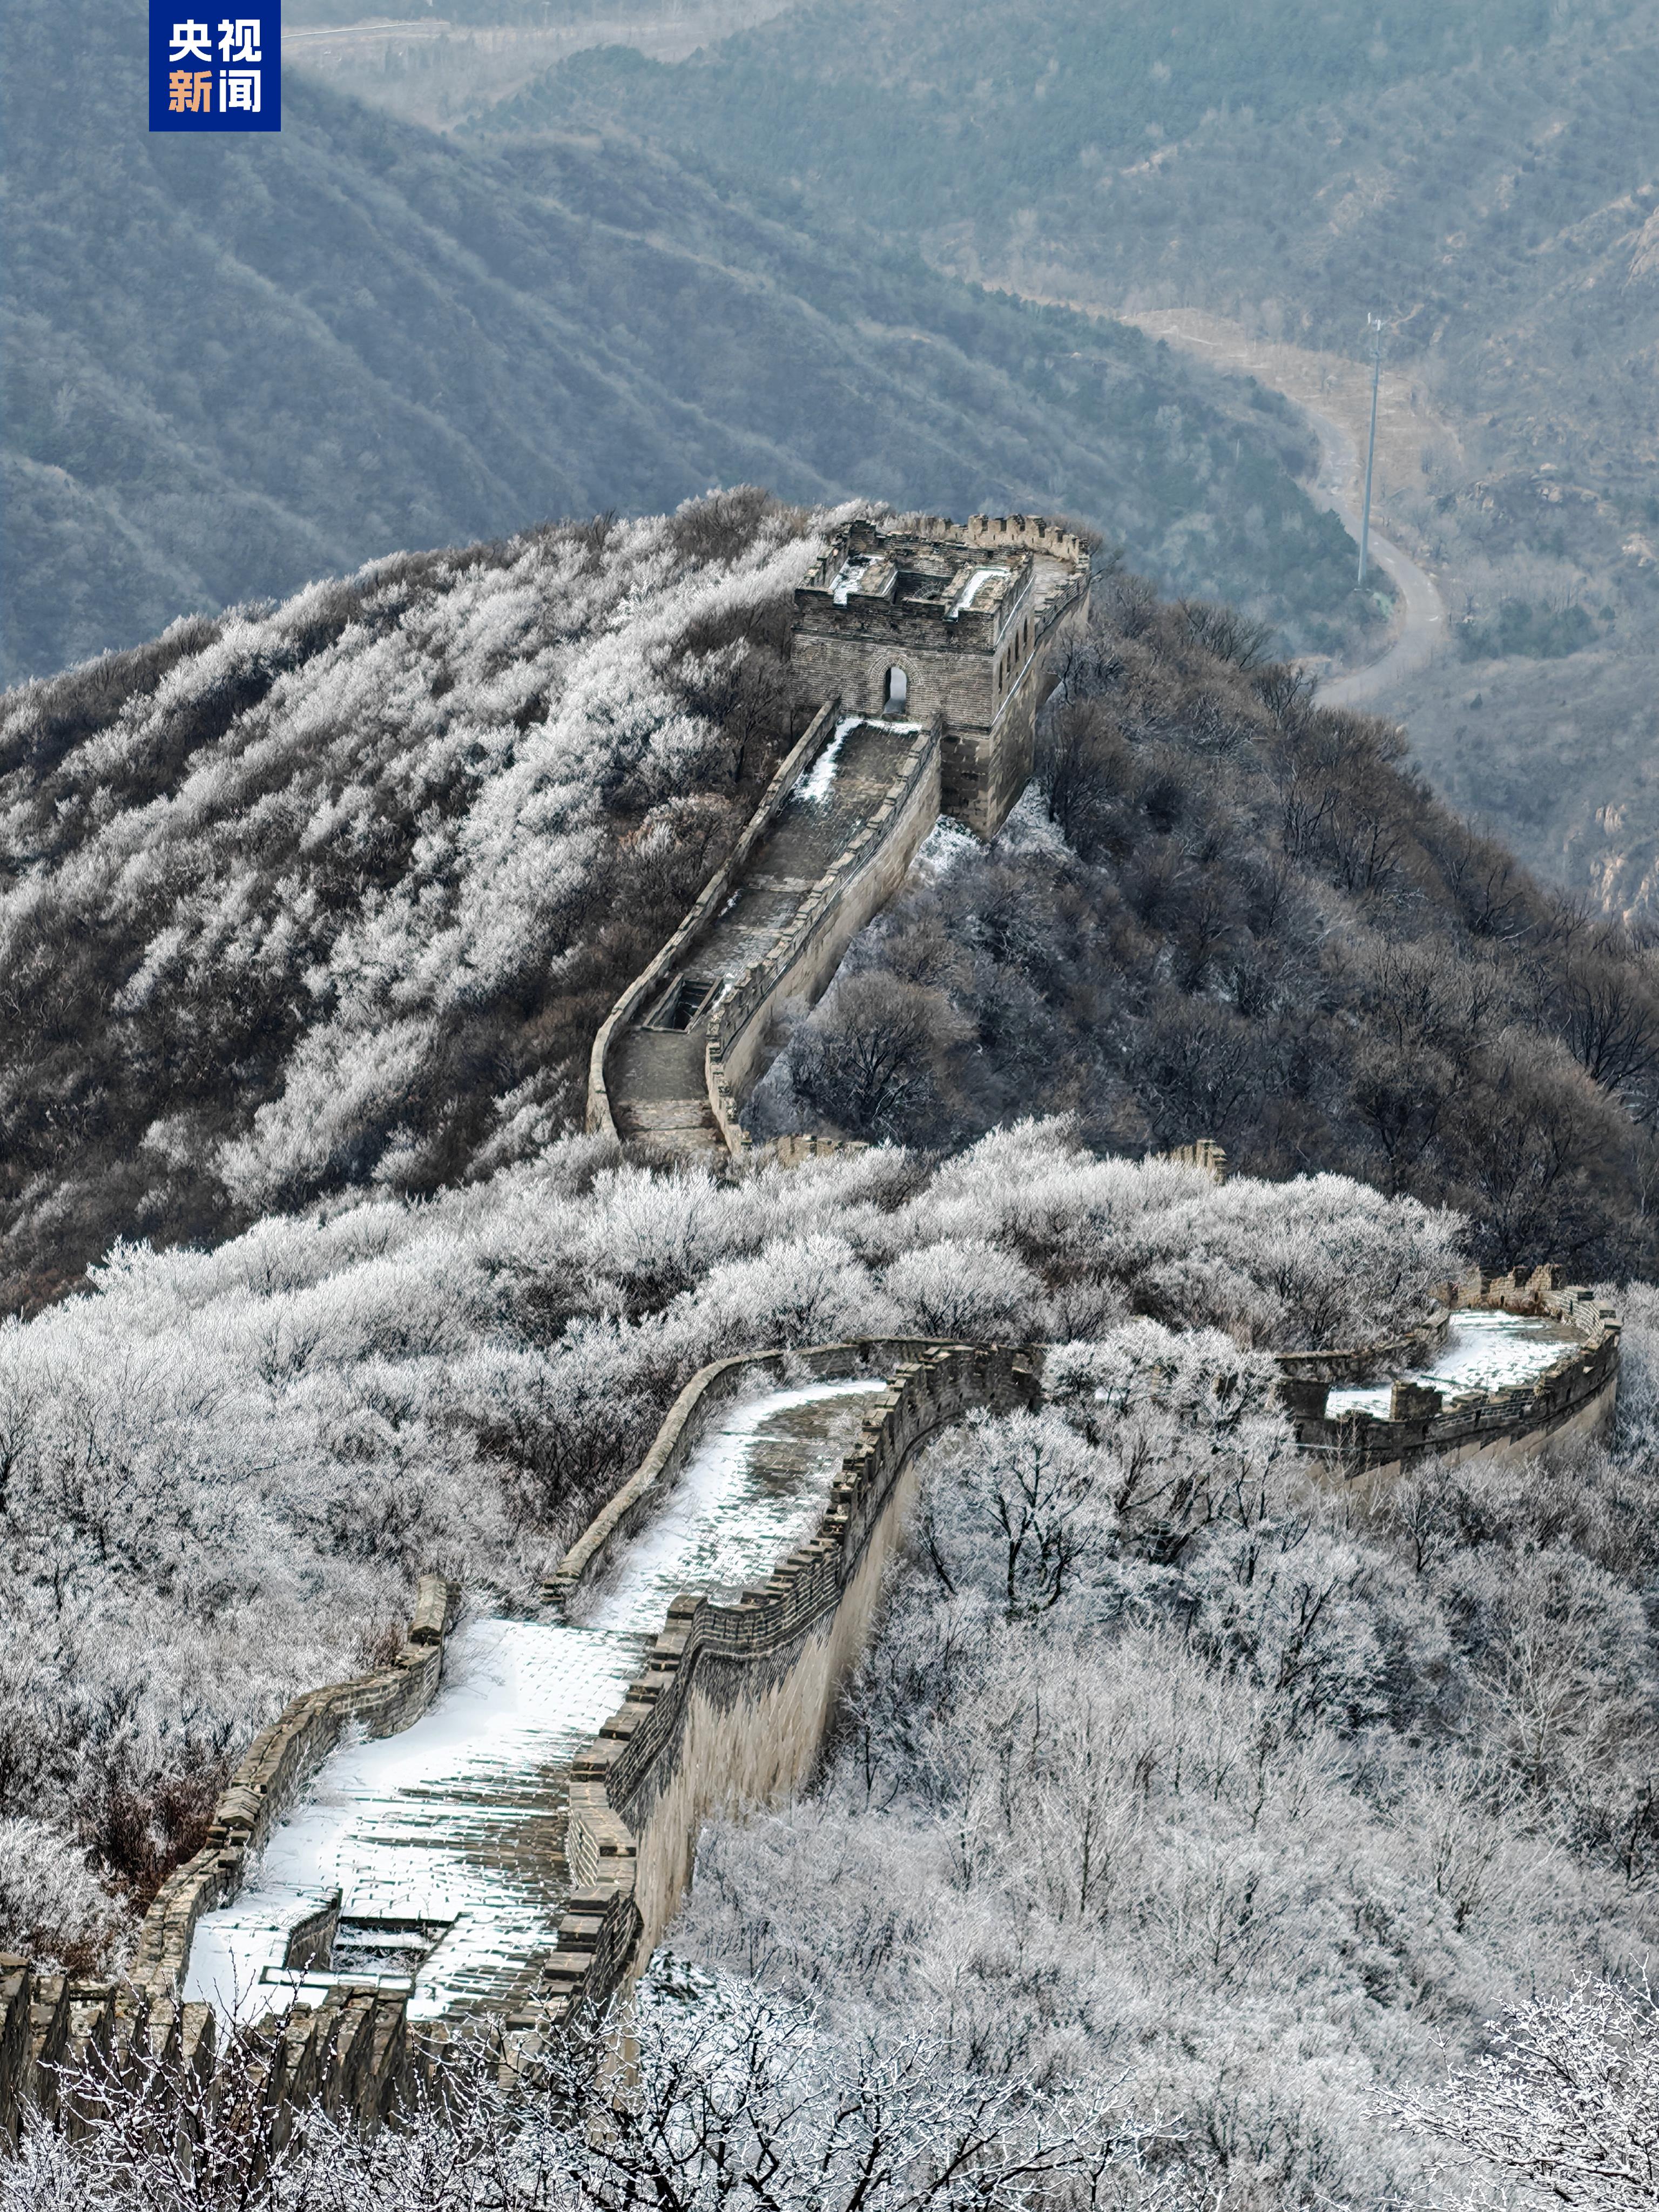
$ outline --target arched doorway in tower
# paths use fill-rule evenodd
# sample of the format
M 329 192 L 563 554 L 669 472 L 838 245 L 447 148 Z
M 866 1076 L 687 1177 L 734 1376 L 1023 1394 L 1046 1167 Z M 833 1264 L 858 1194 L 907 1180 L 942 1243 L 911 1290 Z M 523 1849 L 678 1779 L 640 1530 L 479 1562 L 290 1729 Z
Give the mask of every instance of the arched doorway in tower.
M 887 668 L 884 681 L 883 707 L 884 714 L 896 716 L 904 714 L 908 701 L 908 676 L 903 669 L 896 665 Z

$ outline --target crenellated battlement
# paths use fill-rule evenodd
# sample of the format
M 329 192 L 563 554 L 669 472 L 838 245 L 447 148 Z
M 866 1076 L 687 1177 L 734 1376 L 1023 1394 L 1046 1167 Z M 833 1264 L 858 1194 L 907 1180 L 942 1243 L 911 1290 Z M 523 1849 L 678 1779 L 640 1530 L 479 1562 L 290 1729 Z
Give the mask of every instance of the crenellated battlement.
M 1413 1329 L 1387 1343 L 1343 1350 L 1280 1355 L 1280 1396 L 1301 1449 L 1343 1476 L 1393 1476 L 1425 1460 L 1498 1462 L 1535 1452 L 1550 1443 L 1599 1432 L 1613 1419 L 1619 1375 L 1621 1329 L 1617 1310 L 1589 1288 L 1558 1283 L 1560 1269 L 1548 1267 L 1498 1275 L 1480 1272 L 1442 1286 L 1436 1305 Z M 1407 1376 L 1391 1382 L 1387 1415 L 1355 1409 L 1333 1416 L 1328 1408 L 1331 1389 L 1425 1364 L 1435 1356 L 1456 1313 L 1474 1311 L 1553 1320 L 1571 1332 L 1547 1367 L 1525 1382 L 1493 1389 L 1452 1391 Z
M 1042 517 L 974 517 L 961 524 L 937 516 L 854 519 L 833 534 L 817 567 L 795 592 L 795 659 L 823 696 L 838 694 L 850 713 L 906 719 L 939 730 L 942 751 L 942 807 L 981 836 L 994 836 L 1031 774 L 1036 712 L 1060 679 L 1064 649 L 1086 621 L 1091 556 L 1079 534 Z

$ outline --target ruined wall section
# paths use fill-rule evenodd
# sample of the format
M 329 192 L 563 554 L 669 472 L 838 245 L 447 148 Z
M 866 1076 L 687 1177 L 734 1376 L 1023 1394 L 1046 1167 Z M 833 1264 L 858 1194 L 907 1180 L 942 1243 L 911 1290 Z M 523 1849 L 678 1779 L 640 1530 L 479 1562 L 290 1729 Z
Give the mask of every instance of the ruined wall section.
M 773 1803 L 805 1783 L 818 1755 L 837 1693 L 867 1641 L 884 1566 L 898 1545 L 914 1481 L 917 1449 L 976 1407 L 1001 1412 L 1034 1404 L 1041 1389 L 1035 1362 L 1021 1352 L 911 1345 L 848 1456 L 815 1535 L 734 1606 L 690 1596 L 676 1601 L 625 1705 L 574 1763 L 567 1851 L 577 1884 L 545 1981 L 552 2027 L 603 2002 L 665 1931 L 690 1881 L 696 1838 L 706 1818 L 720 1808 Z M 833 1346 L 812 1355 L 813 1362 L 866 1358 L 869 1347 Z M 850 1371 L 814 1364 L 813 1373 Z

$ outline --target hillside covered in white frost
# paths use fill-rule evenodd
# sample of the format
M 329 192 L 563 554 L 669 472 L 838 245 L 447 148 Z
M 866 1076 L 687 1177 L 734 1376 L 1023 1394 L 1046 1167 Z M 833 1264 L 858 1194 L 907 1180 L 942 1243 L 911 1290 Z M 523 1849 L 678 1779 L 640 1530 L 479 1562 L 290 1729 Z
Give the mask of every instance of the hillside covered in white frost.
M 573 2092 L 480 2085 L 370 2146 L 321 2130 L 246 2202 L 441 2212 L 637 2204 L 641 2138 L 692 2146 L 652 2200 L 757 2212 L 1282 2212 L 1471 2201 L 1437 2181 L 1411 2120 L 1506 2005 L 1604 2058 L 1629 2002 L 1565 1997 L 1583 1977 L 1639 1978 L 1659 1948 L 1655 1294 L 1630 1285 L 1619 1431 L 1546 1465 L 1424 1469 L 1391 1487 L 1322 1480 L 1274 1401 L 1272 1352 L 1385 1336 L 1470 1257 L 1641 1267 L 1659 1030 L 1647 948 L 1576 918 L 1414 782 L 1387 725 L 1321 709 L 1250 623 L 1113 574 L 1043 728 L 1035 784 L 991 848 L 939 840 L 768 1078 L 826 1130 L 885 1140 L 781 1169 L 654 1167 L 579 1132 L 591 1039 L 618 993 L 674 929 L 812 709 L 790 662 L 790 595 L 828 521 L 741 491 L 658 517 L 387 561 L 0 699 L 0 1948 L 118 1973 L 158 1883 L 197 1847 L 230 1765 L 290 1696 L 385 1656 L 423 1568 L 454 1576 L 477 1617 L 511 1613 L 640 1455 L 689 1376 L 722 1354 L 888 1333 L 1048 1346 L 1041 1410 L 969 1422 L 930 1449 L 913 1536 L 814 1789 L 778 1816 L 704 1835 L 696 1889 L 646 2006 L 629 2112 L 573 2130 Z M 861 2185 L 845 2115 L 878 2125 L 893 2098 L 921 2133 L 995 2112 L 996 2185 Z M 0 2207 L 175 2208 L 115 2131 L 0 2166 Z M 1267 1173 L 1225 1184 L 1145 1154 L 1212 1130 Z M 1051 2122 L 1089 2155 L 1034 2179 L 1018 2147 Z M 758 2142 L 783 2179 L 732 2193 L 720 2158 Z M 898 1093 L 860 1093 L 866 1043 L 910 1053 Z
M 612 1000 L 676 925 L 805 719 L 785 663 L 790 591 L 817 553 L 819 519 L 743 493 L 639 523 L 562 526 L 458 552 L 396 556 L 268 609 L 176 624 L 154 644 L 0 698 L 0 1304 L 48 1295 L 120 1235 L 210 1237 L 354 1184 L 418 1194 L 524 1157 L 580 1114 L 590 1037 Z
M 123 1904 L 142 1899 L 191 1839 L 228 1763 L 291 1694 L 363 1665 L 429 1565 L 459 1576 L 473 1602 L 524 1602 L 561 1547 L 639 1458 L 675 1394 L 701 1364 L 729 1352 L 876 1334 L 941 1334 L 986 1341 L 1090 1336 L 1128 1313 L 1232 1331 L 1243 1346 L 1347 1341 L 1400 1321 L 1457 1261 L 1455 1223 L 1335 1178 L 1218 1189 L 1190 1170 L 1094 1160 L 1052 1124 L 1009 1132 L 939 1167 L 891 1149 L 726 1185 L 620 1167 L 608 1146 L 580 1138 L 427 1202 L 384 1196 L 265 1220 L 210 1252 L 118 1248 L 84 1296 L 0 1328 L 0 1547 L 8 1567 L 0 1708 L 6 1803 L 31 1808 L 0 1827 L 0 1945 L 76 1954 L 122 1943 Z M 69 1840 L 89 1849 L 92 1872 L 78 1871 Z

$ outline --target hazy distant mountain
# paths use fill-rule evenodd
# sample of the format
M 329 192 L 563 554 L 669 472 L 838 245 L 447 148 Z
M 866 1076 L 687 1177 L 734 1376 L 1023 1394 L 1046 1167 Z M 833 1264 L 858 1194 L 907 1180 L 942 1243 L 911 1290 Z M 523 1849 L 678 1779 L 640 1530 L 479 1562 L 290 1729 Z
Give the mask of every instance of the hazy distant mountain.
M 1139 337 L 989 299 L 855 229 L 815 236 L 787 206 L 750 213 L 678 164 L 594 137 L 471 152 L 293 80 L 280 136 L 204 140 L 146 134 L 140 76 L 142 14 L 25 0 L 9 24 L 4 140 L 9 200 L 6 410 L 5 672 L 15 677 L 144 636 L 181 612 L 273 592 L 388 550 L 495 535 L 554 514 L 656 510 L 720 482 L 762 479 L 785 496 L 812 500 L 860 491 L 937 509 L 1068 506 L 1129 545 L 1133 558 L 1182 589 L 1271 593 L 1292 629 L 1341 607 L 1343 533 L 1310 507 L 1291 473 L 1311 459 L 1300 430 L 1194 377 Z
M 1391 701 L 1443 793 L 1487 817 L 1531 861 L 1621 910 L 1653 909 L 1659 896 L 1659 794 L 1645 774 L 1659 665 L 1659 11 L 1652 0 L 1481 0 L 1451 10 L 1417 0 L 1382 13 L 1353 0 L 1309 10 L 1293 0 L 1164 9 L 1153 0 L 967 0 L 951 10 L 816 0 L 673 68 L 618 52 L 583 54 L 487 118 L 494 132 L 554 121 L 635 129 L 665 149 L 714 144 L 732 173 L 784 173 L 825 204 L 890 210 L 937 264 L 1027 293 L 1120 311 L 1203 307 L 1260 337 L 1358 355 L 1371 310 L 1389 320 L 1388 356 L 1451 432 L 1425 427 L 1420 481 L 1387 520 L 1440 574 L 1457 649 Z
M 938 238 L 969 239 L 984 259 L 1017 241 L 1068 241 L 1079 264 L 1134 264 L 1142 240 L 1121 222 L 1117 178 L 1153 173 L 1172 157 L 1158 150 L 1237 131 L 1282 134 L 1301 180 L 1300 138 L 1314 111 L 1336 100 L 1375 101 L 1411 81 L 1455 83 L 1462 72 L 1498 57 L 1544 52 L 1569 21 L 1613 21 L 1611 8 L 1590 0 L 1467 0 L 1452 11 L 1433 0 L 1404 0 L 1382 15 L 1364 0 L 1331 0 L 1312 10 L 1297 0 L 1186 0 L 1178 9 L 1152 0 L 973 0 L 894 9 L 884 0 L 808 0 L 678 66 L 662 66 L 621 46 L 584 52 L 489 121 L 495 130 L 520 128 L 530 116 L 623 115 L 668 143 L 717 149 L 723 162 L 792 177 L 869 218 Z M 1254 198 L 1188 210 L 1199 225 L 1257 232 L 1261 210 Z M 1173 268 L 1183 274 L 1203 251 L 1190 234 L 1173 242 Z

